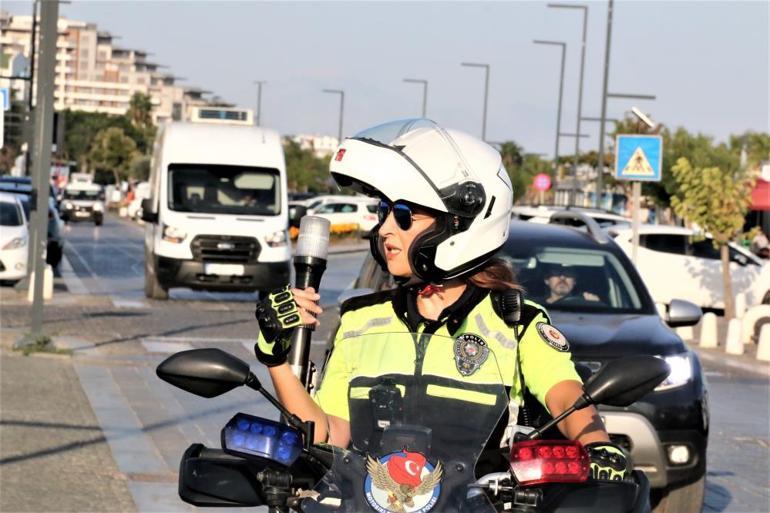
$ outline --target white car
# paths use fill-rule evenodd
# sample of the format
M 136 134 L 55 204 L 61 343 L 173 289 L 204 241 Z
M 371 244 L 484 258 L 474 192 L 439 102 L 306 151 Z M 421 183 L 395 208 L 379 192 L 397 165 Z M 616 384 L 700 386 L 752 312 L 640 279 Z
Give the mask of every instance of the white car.
M 0 192 L 0 280 L 15 282 L 25 277 L 27 273 L 27 263 L 29 247 L 29 238 L 28 223 L 21 202 L 15 195 Z
M 533 222 L 545 224 L 549 223 L 552 215 L 557 212 L 568 210 L 585 214 L 592 218 L 598 223 L 601 228 L 622 227 L 631 226 L 632 220 L 623 216 L 610 212 L 604 210 L 580 207 L 544 206 L 546 205 L 532 206 L 523 206 L 514 206 L 511 211 L 513 218 Z
M 340 200 L 326 203 L 317 208 L 312 215 L 324 218 L 329 220 L 332 225 L 340 225 L 357 224 L 359 232 L 365 232 L 370 230 L 377 224 L 378 220 L 377 212 L 378 204 L 377 200 L 367 199 L 361 199 L 351 196 L 344 200 Z
M 695 230 L 681 227 L 658 225 L 641 225 L 636 266 L 655 301 L 667 305 L 674 298 L 685 299 L 705 308 L 724 309 L 724 292 L 720 254 L 713 244 L 710 235 L 699 239 Z M 763 302 L 770 302 L 770 268 L 746 249 L 731 243 L 729 249 L 733 294 L 744 293 L 749 306 Z M 620 228 L 609 231 L 619 245 L 631 258 L 632 252 L 632 228 Z
M 320 195 L 309 199 L 298 202 L 304 204 L 308 210 L 308 214 L 315 214 L 316 211 L 324 205 L 330 203 L 334 203 L 356 201 L 371 201 L 372 198 L 362 195 Z

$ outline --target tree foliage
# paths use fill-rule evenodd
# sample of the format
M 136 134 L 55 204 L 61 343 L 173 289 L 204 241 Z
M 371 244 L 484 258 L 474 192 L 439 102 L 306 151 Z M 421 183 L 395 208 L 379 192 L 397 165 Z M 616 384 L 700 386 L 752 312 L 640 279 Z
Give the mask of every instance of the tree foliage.
M 328 192 L 331 188 L 329 172 L 329 157 L 323 158 L 317 158 L 312 151 L 304 149 L 296 142 L 289 139 L 284 139 L 284 152 L 285 156 L 289 189 L 301 192 Z
M 111 172 L 115 184 L 129 178 L 132 164 L 138 155 L 136 142 L 126 135 L 122 128 L 116 127 L 109 127 L 97 133 L 87 155 L 88 162 L 95 172 L 96 182 L 105 182 Z
M 757 177 L 748 167 L 740 165 L 739 159 L 727 145 L 722 144 L 705 151 L 696 151 L 692 154 L 699 160 L 694 163 L 687 158 L 681 156 L 671 170 L 678 187 L 671 199 L 671 206 L 678 215 L 697 225 L 712 235 L 715 245 L 720 248 L 724 289 L 725 314 L 728 319 L 734 317 L 734 309 L 729 266 L 729 252 L 727 243 L 736 238 L 741 232 L 750 204 L 750 196 Z
M 532 198 L 534 195 L 532 188 L 535 175 L 542 173 L 551 174 L 551 163 L 541 159 L 538 155 L 530 154 L 525 154 L 523 148 L 513 141 L 505 141 L 500 146 L 500 151 L 503 163 L 509 175 L 513 188 L 514 202 L 520 200 L 528 195 Z

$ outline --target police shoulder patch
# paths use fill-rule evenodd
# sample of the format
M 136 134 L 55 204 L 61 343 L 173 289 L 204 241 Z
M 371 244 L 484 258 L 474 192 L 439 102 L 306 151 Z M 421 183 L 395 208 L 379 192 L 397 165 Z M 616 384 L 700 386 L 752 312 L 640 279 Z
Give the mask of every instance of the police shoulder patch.
M 563 352 L 569 351 L 569 344 L 566 338 L 558 329 L 551 325 L 543 322 L 538 322 L 536 326 L 537 330 L 541 337 L 548 345 L 557 350 Z

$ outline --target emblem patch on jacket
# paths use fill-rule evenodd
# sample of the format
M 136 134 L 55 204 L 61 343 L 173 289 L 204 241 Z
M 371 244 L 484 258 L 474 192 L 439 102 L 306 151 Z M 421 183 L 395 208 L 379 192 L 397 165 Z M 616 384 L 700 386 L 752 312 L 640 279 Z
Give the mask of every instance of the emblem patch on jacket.
M 454 353 L 456 366 L 461 375 L 468 376 L 472 375 L 486 360 L 489 353 L 489 349 L 485 341 L 480 337 L 471 333 L 466 333 L 456 338 L 454 345 Z
M 550 324 L 539 322 L 536 326 L 541 337 L 548 345 L 557 350 L 563 352 L 569 351 L 569 344 L 565 336 L 556 328 Z
M 375 511 L 383 513 L 426 513 L 434 507 L 438 500 L 441 489 L 440 483 L 443 472 L 440 461 L 434 466 L 428 462 L 423 454 L 404 450 L 386 455 L 378 460 L 367 455 L 367 476 L 364 483 L 366 500 Z

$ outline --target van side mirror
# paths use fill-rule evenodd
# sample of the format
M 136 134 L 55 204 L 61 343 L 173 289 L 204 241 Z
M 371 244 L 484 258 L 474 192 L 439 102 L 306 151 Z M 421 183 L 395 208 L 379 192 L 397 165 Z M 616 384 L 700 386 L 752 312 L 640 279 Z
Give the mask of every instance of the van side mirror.
M 149 199 L 143 199 L 141 203 L 141 219 L 146 222 L 151 223 L 158 223 L 158 213 L 153 211 L 153 207 L 152 200 L 148 198 Z
M 289 226 L 299 228 L 301 218 L 305 216 L 308 210 L 306 206 L 300 205 L 295 205 L 290 207 L 289 212 Z

